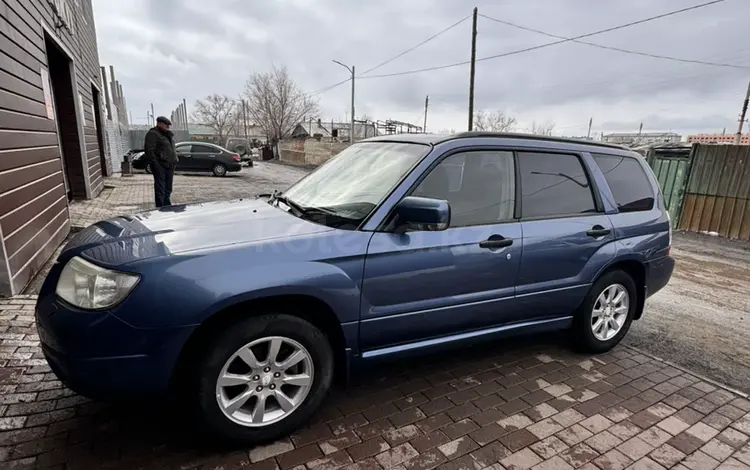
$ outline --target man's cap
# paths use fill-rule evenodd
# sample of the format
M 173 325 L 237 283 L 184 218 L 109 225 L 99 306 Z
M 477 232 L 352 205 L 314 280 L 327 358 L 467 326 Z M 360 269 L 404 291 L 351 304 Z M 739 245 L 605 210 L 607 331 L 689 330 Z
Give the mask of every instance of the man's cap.
M 171 121 L 167 118 L 163 116 L 159 116 L 156 120 L 158 123 L 162 123 L 170 126 L 172 125 Z

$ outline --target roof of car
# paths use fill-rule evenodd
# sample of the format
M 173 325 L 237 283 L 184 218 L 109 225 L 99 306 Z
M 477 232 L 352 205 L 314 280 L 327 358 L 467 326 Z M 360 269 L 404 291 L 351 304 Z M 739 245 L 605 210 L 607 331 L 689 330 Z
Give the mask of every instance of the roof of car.
M 391 141 L 395 141 L 433 145 L 452 140 L 475 138 L 489 138 L 518 139 L 572 144 L 601 147 L 622 150 L 631 150 L 624 146 L 597 141 L 531 134 L 495 132 L 472 131 L 453 134 L 440 134 L 410 133 L 378 136 L 363 140 L 362 142 Z

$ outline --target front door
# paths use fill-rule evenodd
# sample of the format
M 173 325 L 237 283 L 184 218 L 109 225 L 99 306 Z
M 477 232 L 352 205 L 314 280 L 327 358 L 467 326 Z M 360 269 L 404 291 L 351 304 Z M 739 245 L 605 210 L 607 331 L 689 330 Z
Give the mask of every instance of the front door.
M 483 150 L 457 153 L 445 157 L 414 190 L 411 195 L 447 200 L 451 206 L 451 223 L 446 231 L 411 231 L 401 235 L 381 232 L 374 234 L 369 245 L 365 266 L 362 293 L 360 344 L 365 357 L 370 350 L 479 329 L 508 322 L 512 315 L 515 285 L 522 248 L 521 224 L 514 219 L 515 197 L 515 178 L 513 153 L 504 151 Z
M 589 284 L 598 269 L 614 257 L 614 230 L 609 217 L 603 213 L 601 202 L 597 199 L 581 155 L 546 152 L 517 152 L 521 189 L 521 211 L 524 246 L 516 291 L 518 307 L 529 321 L 571 315 L 584 299 L 589 289 Z
M 195 167 L 191 150 L 191 144 L 184 144 L 176 146 L 176 151 L 178 159 L 176 170 L 181 171 L 189 171 L 194 169 Z

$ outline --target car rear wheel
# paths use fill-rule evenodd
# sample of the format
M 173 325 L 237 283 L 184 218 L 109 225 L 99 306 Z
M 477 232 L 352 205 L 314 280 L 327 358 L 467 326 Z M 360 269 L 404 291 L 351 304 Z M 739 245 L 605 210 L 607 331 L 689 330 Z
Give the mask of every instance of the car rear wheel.
M 262 443 L 288 435 L 306 422 L 322 402 L 331 385 L 334 367 L 333 352 L 325 335 L 313 325 L 296 317 L 281 314 L 249 318 L 225 330 L 205 349 L 205 353 L 197 368 L 197 399 L 199 413 L 212 433 L 229 440 L 251 443 Z
M 212 173 L 216 176 L 221 177 L 225 176 L 227 172 L 227 168 L 222 164 L 215 164 L 212 170 Z
M 616 270 L 606 273 L 595 282 L 575 317 L 573 329 L 575 346 L 585 352 L 600 353 L 608 351 L 618 344 L 626 334 L 632 322 L 637 306 L 637 290 L 633 280 L 625 271 Z
M 148 163 L 145 168 L 146 173 L 151 174 L 152 172 L 152 170 L 151 163 Z

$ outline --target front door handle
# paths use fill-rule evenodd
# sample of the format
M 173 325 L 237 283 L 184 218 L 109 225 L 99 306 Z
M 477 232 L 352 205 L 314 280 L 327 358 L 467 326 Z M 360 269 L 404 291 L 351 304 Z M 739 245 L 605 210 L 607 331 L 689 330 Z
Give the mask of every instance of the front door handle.
M 492 235 L 486 240 L 480 242 L 479 245 L 480 248 L 495 249 L 507 247 L 513 245 L 513 239 L 505 238 L 500 235 Z
M 611 229 L 607 229 L 600 225 L 596 225 L 586 232 L 587 235 L 591 237 L 600 237 L 605 236 L 611 233 Z

